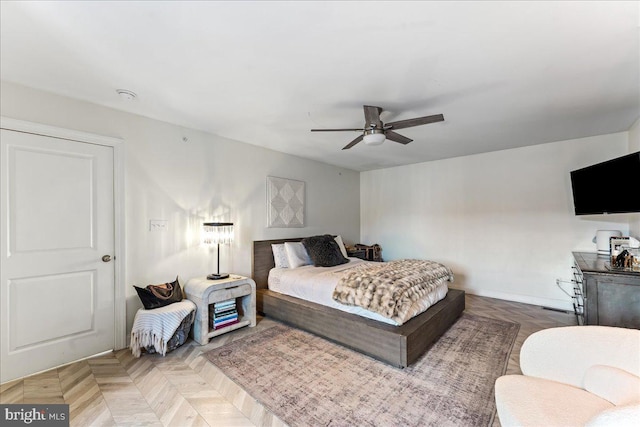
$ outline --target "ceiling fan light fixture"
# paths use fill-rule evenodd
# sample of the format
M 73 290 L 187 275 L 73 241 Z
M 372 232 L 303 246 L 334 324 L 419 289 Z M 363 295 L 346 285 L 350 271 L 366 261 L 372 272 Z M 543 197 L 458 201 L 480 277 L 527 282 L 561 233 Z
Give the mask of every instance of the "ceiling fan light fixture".
M 386 139 L 386 137 L 384 133 L 380 132 L 381 133 L 369 133 L 365 135 L 364 134 L 363 140 L 365 144 L 370 145 L 381 145 Z

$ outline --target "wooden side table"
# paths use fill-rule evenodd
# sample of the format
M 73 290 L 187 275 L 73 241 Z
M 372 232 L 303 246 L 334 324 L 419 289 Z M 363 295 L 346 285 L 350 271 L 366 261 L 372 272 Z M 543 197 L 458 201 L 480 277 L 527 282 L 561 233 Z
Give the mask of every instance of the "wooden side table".
M 193 330 L 194 340 L 201 345 L 206 345 L 210 338 L 247 326 L 252 327 L 256 325 L 256 284 L 251 278 L 231 274 L 228 279 L 216 280 L 209 280 L 205 277 L 198 277 L 189 280 L 184 288 L 187 298 L 195 303 L 197 307 Z M 232 325 L 215 330 L 209 327 L 210 314 L 208 305 L 236 298 L 238 310 L 239 322 Z
M 348 249 L 346 254 L 350 257 L 353 257 L 361 259 L 366 260 L 366 253 L 364 249 Z

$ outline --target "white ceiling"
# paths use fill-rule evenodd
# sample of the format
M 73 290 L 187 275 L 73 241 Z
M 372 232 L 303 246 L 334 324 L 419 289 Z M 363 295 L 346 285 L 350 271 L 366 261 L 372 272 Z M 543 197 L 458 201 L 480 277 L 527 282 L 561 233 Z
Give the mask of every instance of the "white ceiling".
M 367 170 L 628 130 L 640 113 L 639 1 L 571 2 L 220 2 L 11 2 L 1 1 L 0 68 L 2 79 L 289 153 L 357 170 Z M 361 143 L 346 151 L 340 149 L 359 134 L 354 132 L 310 133 L 311 128 L 355 128 L 364 126 L 362 104 L 382 106 L 384 122 L 442 113 L 446 121 L 398 131 L 415 140 L 407 146 L 388 141 L 376 148 Z M 138 94 L 138 100 L 129 103 L 117 97 L 116 88 L 130 89 Z

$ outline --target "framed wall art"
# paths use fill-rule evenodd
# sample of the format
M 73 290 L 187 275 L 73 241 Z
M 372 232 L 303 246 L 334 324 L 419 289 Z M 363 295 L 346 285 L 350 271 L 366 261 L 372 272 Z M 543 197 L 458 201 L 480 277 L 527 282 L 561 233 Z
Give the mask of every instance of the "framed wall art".
M 267 176 L 267 225 L 271 228 L 299 228 L 304 227 L 305 213 L 305 182 L 301 181 L 283 178 Z

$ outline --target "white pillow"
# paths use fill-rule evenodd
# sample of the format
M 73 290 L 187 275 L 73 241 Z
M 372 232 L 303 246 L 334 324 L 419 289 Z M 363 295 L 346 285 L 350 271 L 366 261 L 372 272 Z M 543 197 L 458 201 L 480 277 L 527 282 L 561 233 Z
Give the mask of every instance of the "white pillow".
M 341 252 L 344 257 L 346 258 L 348 257 L 346 249 L 342 239 L 340 235 L 338 235 L 333 239 L 337 242 Z
M 284 244 L 272 244 L 272 250 L 274 258 L 275 266 L 277 268 L 289 268 L 289 264 L 286 251 Z
M 306 265 L 313 264 L 308 254 L 306 249 L 301 242 L 284 242 L 288 260 L 289 268 L 297 268 Z

